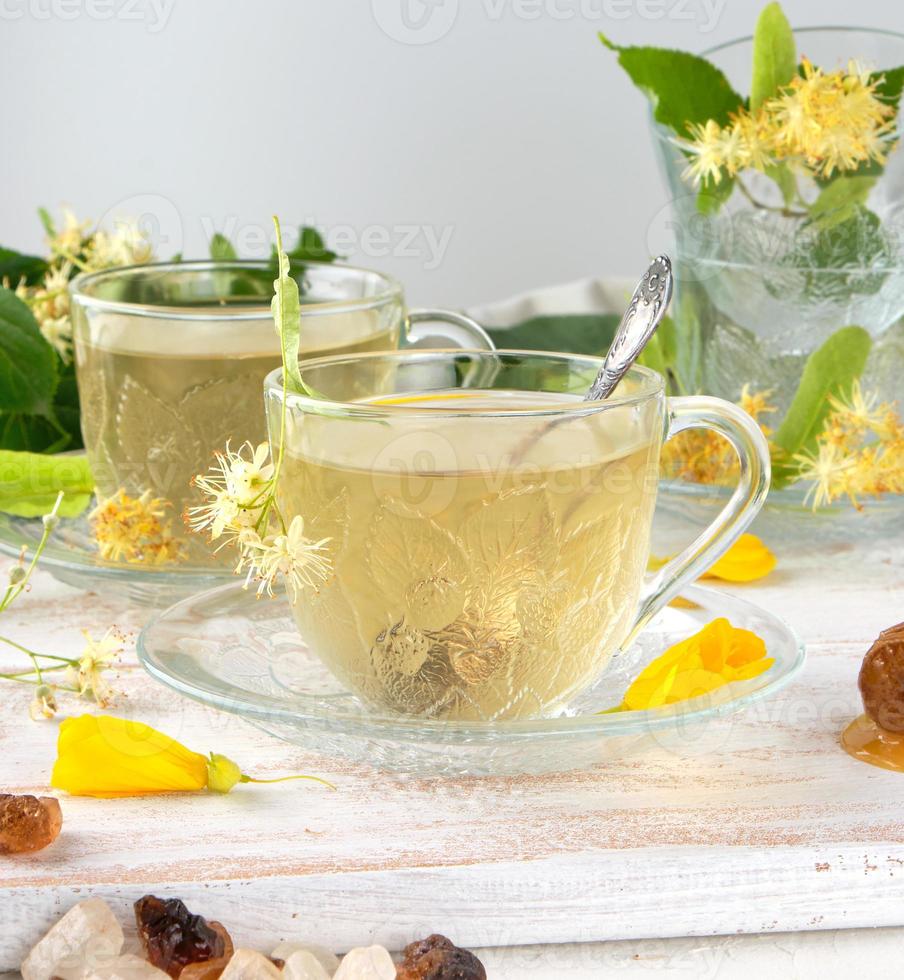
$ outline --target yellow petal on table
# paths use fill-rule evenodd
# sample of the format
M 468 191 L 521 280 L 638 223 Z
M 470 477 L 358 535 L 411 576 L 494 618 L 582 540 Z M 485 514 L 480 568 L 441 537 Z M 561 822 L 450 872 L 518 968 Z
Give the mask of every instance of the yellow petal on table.
M 732 582 L 747 582 L 765 577 L 776 567 L 777 558 L 755 534 L 743 534 L 735 543 L 701 578 L 706 579 L 714 578 Z
M 731 682 L 750 679 L 768 670 L 775 660 L 768 657 L 764 641 L 753 632 L 733 627 L 726 618 L 718 618 L 690 637 L 672 646 L 648 665 L 630 685 L 623 698 L 621 710 L 645 710 L 686 700 L 708 693 Z
M 58 741 L 58 755 L 51 777 L 51 785 L 75 795 L 108 798 L 203 790 L 208 783 L 208 763 L 206 758 L 143 723 L 107 716 L 83 715 L 62 721 Z

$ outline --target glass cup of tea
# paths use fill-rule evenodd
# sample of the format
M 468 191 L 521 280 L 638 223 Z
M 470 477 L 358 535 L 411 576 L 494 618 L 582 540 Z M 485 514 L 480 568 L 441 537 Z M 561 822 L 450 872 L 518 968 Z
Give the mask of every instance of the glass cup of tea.
M 74 345 L 84 444 L 100 496 L 109 496 L 121 488 L 135 496 L 147 491 L 169 502 L 178 527 L 184 506 L 198 502 L 189 484 L 193 476 L 208 469 L 215 451 L 249 441 L 255 445 L 267 439 L 262 396 L 263 378 L 280 363 L 280 346 L 270 310 L 276 268 L 264 261 L 193 261 L 118 268 L 77 277 L 71 285 Z M 322 356 L 389 349 L 430 336 L 445 346 L 492 347 L 490 339 L 473 320 L 448 310 L 407 311 L 400 283 L 377 272 L 345 265 L 304 261 L 291 267 L 301 292 L 301 355 Z M 200 537 L 182 534 L 183 555 L 195 565 L 217 561 Z
M 755 517 L 767 493 L 770 468 L 767 442 L 749 415 L 728 402 L 708 397 L 666 398 L 661 375 L 635 366 L 607 401 L 582 400 L 603 361 L 597 358 L 542 352 L 460 350 L 351 354 L 305 361 L 301 375 L 318 397 L 289 393 L 279 496 L 283 518 L 303 517 L 306 537 L 320 542 L 328 571 L 322 583 L 299 593 L 292 609 L 302 640 L 350 690 L 377 708 L 438 718 L 493 720 L 554 714 L 601 675 L 610 660 L 685 584 L 697 578 L 728 549 Z M 716 430 L 732 443 L 741 461 L 739 483 L 723 512 L 690 546 L 646 582 L 661 446 L 677 432 L 696 427 Z M 266 377 L 265 392 L 272 450 L 278 449 L 283 401 L 281 370 Z

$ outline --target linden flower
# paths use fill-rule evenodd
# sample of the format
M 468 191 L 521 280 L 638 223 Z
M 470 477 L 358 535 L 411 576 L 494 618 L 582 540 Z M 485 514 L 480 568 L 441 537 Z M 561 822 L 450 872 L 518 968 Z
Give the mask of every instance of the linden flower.
M 34 698 L 29 706 L 29 714 L 32 720 L 50 719 L 54 717 L 58 709 L 54 691 L 52 687 L 46 684 L 39 684 L 36 689 Z
M 291 776 L 280 779 L 255 779 L 242 773 L 238 765 L 225 756 L 213 753 L 208 757 L 192 751 L 166 735 L 142 723 L 109 716 L 82 715 L 64 720 L 60 727 L 56 758 L 51 777 L 51 786 L 74 795 L 107 798 L 129 797 L 178 792 L 195 792 L 206 789 L 226 794 L 238 783 L 256 783 L 279 782 L 290 779 L 306 779 L 332 785 L 314 776 Z
M 113 698 L 113 689 L 102 675 L 105 670 L 109 669 L 122 651 L 123 636 L 114 628 L 110 628 L 100 640 L 94 640 L 86 629 L 82 631 L 86 644 L 75 668 L 69 668 L 69 680 L 75 686 L 82 697 L 90 696 L 102 707 L 107 705 Z
M 266 593 L 272 597 L 274 583 L 278 575 L 284 576 L 291 592 L 293 603 L 297 602 L 299 592 L 306 588 L 315 589 L 328 577 L 331 565 L 321 552 L 330 539 L 312 541 L 304 536 L 304 519 L 297 514 L 292 520 L 285 534 L 269 535 L 262 539 L 250 539 L 246 541 L 238 570 L 248 567 L 247 585 L 253 578 L 259 580 L 258 595 Z
M 852 386 L 850 394 L 847 398 L 831 395 L 829 401 L 834 417 L 833 421 L 841 422 L 855 433 L 860 434 L 868 430 L 877 430 L 885 427 L 889 416 L 889 406 L 885 404 L 877 405 L 879 395 L 875 392 L 864 395 L 858 379 Z
M 167 504 L 163 499 L 154 497 L 147 491 L 137 498 L 132 498 L 121 487 L 112 497 L 100 500 L 89 517 L 101 556 L 106 560 L 157 565 L 181 558 L 181 546 L 172 535 L 170 521 L 162 520 Z
M 723 177 L 722 167 L 729 164 L 729 153 L 736 153 L 736 144 L 726 137 L 721 127 L 711 118 L 704 124 L 693 123 L 687 127 L 692 139 L 678 141 L 692 158 L 683 175 L 693 180 L 695 184 L 706 183 L 711 180 L 715 184 L 720 183 Z
M 83 242 L 91 222 L 80 222 L 71 209 L 65 208 L 63 215 L 63 229 L 47 236 L 47 243 L 51 253 L 65 257 L 72 257 L 81 252 Z
M 869 161 L 883 163 L 895 137 L 894 108 L 881 100 L 876 93 L 878 81 L 874 81 L 853 61 L 846 69 L 826 74 L 804 57 L 801 64 L 803 74 L 793 78 L 782 94 L 766 103 L 764 110 L 772 120 L 774 145 L 778 156 L 802 157 L 808 165 L 822 177 L 828 177 L 836 170 L 852 170 Z
M 856 465 L 855 459 L 845 453 L 843 448 L 832 442 L 821 442 L 816 454 L 809 453 L 797 454 L 793 458 L 800 466 L 798 474 L 799 479 L 813 483 L 805 497 L 805 502 L 812 500 L 814 510 L 832 503 L 841 493 L 846 492 L 847 478 Z
M 268 462 L 269 446 L 263 442 L 255 450 L 248 441 L 235 453 L 227 447 L 223 453 L 215 452 L 215 462 L 208 474 L 196 476 L 192 482 L 209 500 L 206 504 L 188 508 L 186 515 L 188 525 L 196 532 L 209 531 L 211 541 L 227 534 L 227 541 L 236 539 L 246 530 L 255 526 L 259 520 L 270 490 L 274 467 Z
M 733 627 L 726 618 L 718 618 L 689 638 L 672 646 L 645 668 L 629 687 L 622 702 L 621 710 L 645 710 L 675 703 L 701 696 L 732 682 L 751 679 L 763 673 L 773 665 L 775 659 L 766 657 L 765 642 L 753 632 Z
M 153 248 L 146 234 L 133 220 L 117 220 L 115 232 L 110 233 L 100 229 L 92 236 L 85 248 L 85 264 L 88 269 L 97 270 L 110 267 L 143 264 L 153 260 Z

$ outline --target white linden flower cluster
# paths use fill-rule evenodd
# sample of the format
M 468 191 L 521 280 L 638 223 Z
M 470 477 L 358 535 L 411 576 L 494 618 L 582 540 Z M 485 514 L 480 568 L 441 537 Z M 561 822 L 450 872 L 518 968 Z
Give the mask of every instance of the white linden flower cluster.
M 235 571 L 246 574 L 246 586 L 253 580 L 258 582 L 257 594 L 273 595 L 273 586 L 279 574 L 284 577 L 295 603 L 304 588 L 316 589 L 329 575 L 331 565 L 322 552 L 329 539 L 313 541 L 305 537 L 303 517 L 296 515 L 286 527 L 275 503 L 275 470 L 269 459 L 269 448 L 265 442 L 256 448 L 246 442 L 237 452 L 226 447 L 224 452 L 215 454 L 215 462 L 209 473 L 195 477 L 193 484 L 207 496 L 207 503 L 189 509 L 186 518 L 193 531 L 208 533 L 212 541 L 221 541 L 216 550 L 228 545 L 235 546 L 240 555 Z
M 54 349 L 64 363 L 69 363 L 72 356 L 72 330 L 68 284 L 75 271 L 92 272 L 115 266 L 143 264 L 154 260 L 153 248 L 146 235 L 135 222 L 119 220 L 113 233 L 98 229 L 91 235 L 89 222 L 80 222 L 73 212 L 64 210 L 62 228 L 49 230 L 47 241 L 50 254 L 49 267 L 39 284 L 27 285 L 24 278 L 15 287 L 16 296 L 29 306 L 45 339 Z

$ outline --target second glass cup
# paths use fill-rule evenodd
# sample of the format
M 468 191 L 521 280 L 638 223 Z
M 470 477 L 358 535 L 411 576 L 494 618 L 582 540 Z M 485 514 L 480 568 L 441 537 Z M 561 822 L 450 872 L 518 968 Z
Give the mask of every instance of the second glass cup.
M 213 452 L 248 441 L 255 445 L 267 438 L 261 394 L 263 379 L 280 361 L 280 349 L 270 310 L 275 270 L 265 261 L 197 261 L 118 268 L 76 278 L 71 285 L 74 344 L 84 442 L 100 496 L 109 496 L 121 488 L 136 496 L 147 491 L 170 502 L 175 518 L 194 500 L 189 481 L 209 468 Z M 291 268 L 302 294 L 301 335 L 303 357 L 392 349 L 427 336 L 440 338 L 446 346 L 493 347 L 477 323 L 455 312 L 435 310 L 406 311 L 401 284 L 382 274 L 357 267 L 305 261 Z M 183 535 L 185 557 L 195 564 L 211 564 L 210 547 L 199 538 Z

